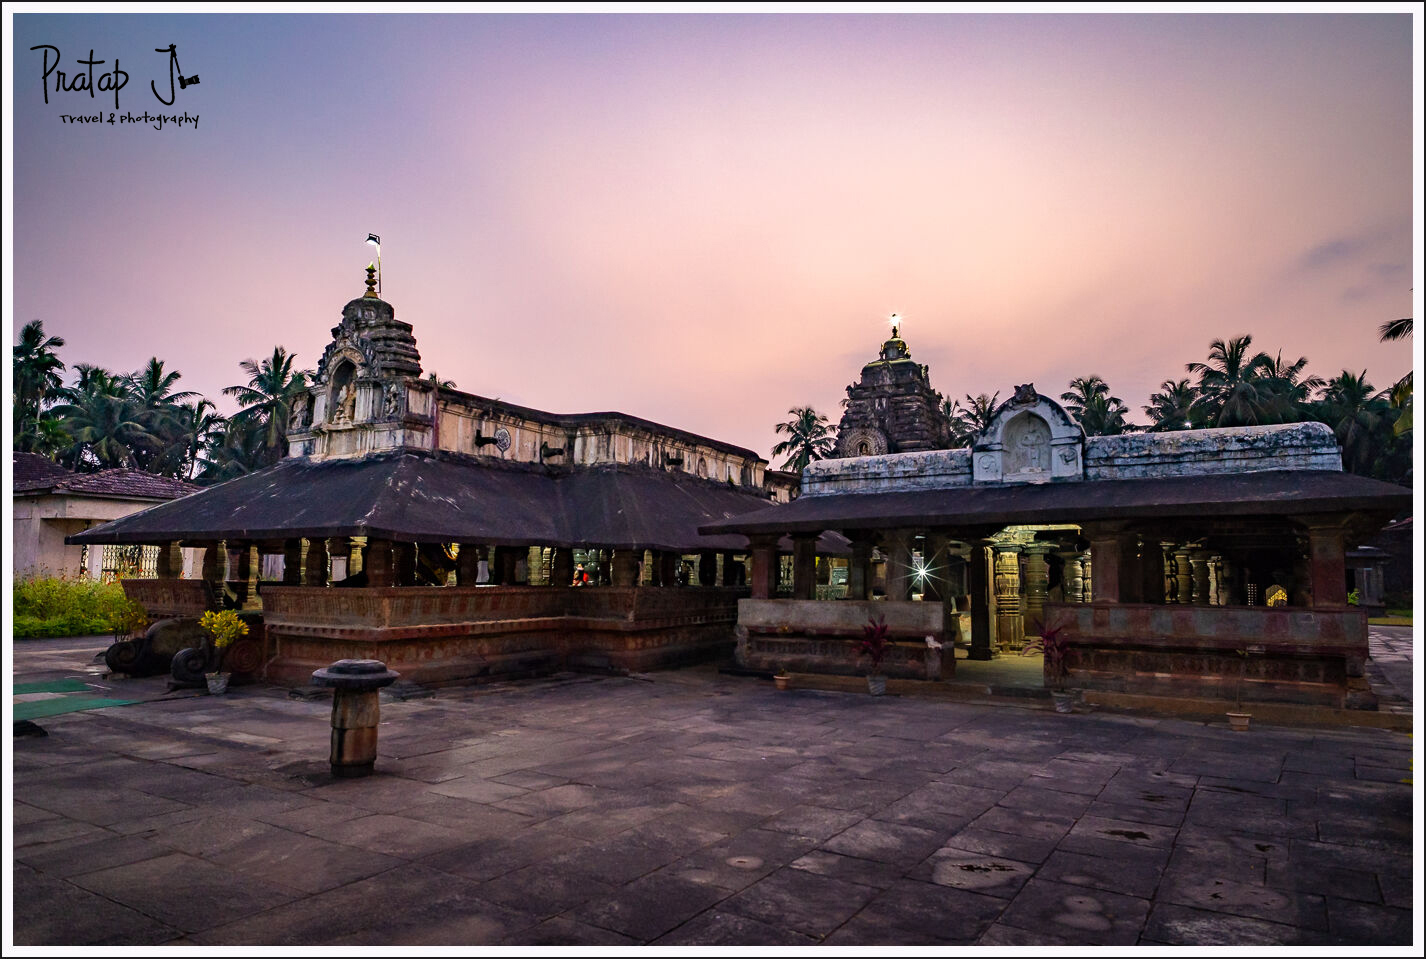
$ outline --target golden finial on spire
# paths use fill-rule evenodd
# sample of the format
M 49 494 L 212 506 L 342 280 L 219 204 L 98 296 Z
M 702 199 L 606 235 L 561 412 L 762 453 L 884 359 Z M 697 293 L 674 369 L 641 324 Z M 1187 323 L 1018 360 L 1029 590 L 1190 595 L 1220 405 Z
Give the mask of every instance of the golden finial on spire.
M 367 290 L 363 296 L 377 299 L 378 295 L 376 291 L 377 282 L 376 275 L 377 269 L 374 263 L 370 263 L 366 269 L 367 276 L 366 281 Z

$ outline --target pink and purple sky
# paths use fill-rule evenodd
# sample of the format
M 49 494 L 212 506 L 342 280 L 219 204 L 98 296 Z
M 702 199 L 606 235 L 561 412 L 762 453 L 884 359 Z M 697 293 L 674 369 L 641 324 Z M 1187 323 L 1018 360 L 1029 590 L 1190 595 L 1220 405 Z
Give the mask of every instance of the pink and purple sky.
M 1098 373 L 1135 410 L 1217 339 L 1252 333 L 1254 344 L 1329 377 L 1349 368 L 1385 388 L 1412 366 L 1412 345 L 1377 342 L 1380 323 L 1410 314 L 1421 291 L 1413 193 L 1413 17 L 1410 13 L 527 15 L 18 15 L 13 18 L 13 338 L 33 318 L 67 341 L 61 359 L 132 371 L 155 355 L 230 413 L 221 388 L 243 380 L 237 363 L 283 346 L 315 365 L 345 302 L 361 292 L 368 230 L 383 235 L 384 295 L 415 329 L 425 366 L 469 391 L 559 413 L 619 410 L 768 453 L 790 406 L 810 404 L 836 422 L 845 389 L 887 334 L 886 315 L 901 312 L 904 336 L 943 394 L 1009 393 L 1025 381 L 1056 397 L 1073 377 Z M 113 112 L 111 93 L 42 92 L 42 43 L 57 47 L 70 75 L 90 53 L 129 72 L 118 113 L 197 113 L 198 127 L 64 123 L 60 116 Z M 183 72 L 201 79 L 162 107 L 148 83 L 167 95 L 165 60 L 153 50 L 173 43 Z

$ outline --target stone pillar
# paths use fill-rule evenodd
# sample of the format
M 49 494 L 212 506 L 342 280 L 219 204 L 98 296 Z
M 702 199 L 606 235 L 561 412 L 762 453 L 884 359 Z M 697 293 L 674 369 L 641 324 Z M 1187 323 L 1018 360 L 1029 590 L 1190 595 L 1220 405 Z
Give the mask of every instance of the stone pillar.
M 1083 554 L 1082 569 L 1082 601 L 1088 603 L 1093 601 L 1093 560 L 1091 555 L 1087 552 Z
M 742 566 L 734 557 L 732 551 L 728 550 L 723 550 L 723 579 L 721 580 L 724 586 L 737 586 L 737 567 Z
M 388 540 L 368 539 L 365 561 L 369 587 L 384 588 L 393 586 L 395 582 L 393 544 Z
M 947 579 L 947 537 L 938 533 L 930 533 L 925 538 L 924 543 L 923 564 L 926 571 L 922 586 L 923 599 L 927 601 L 942 601 L 952 596 Z
M 398 586 L 407 587 L 414 585 L 415 579 L 416 555 L 416 548 L 414 543 L 406 542 L 395 542 L 393 546 L 394 584 Z
M 573 584 L 574 564 L 573 549 L 561 547 L 555 549 L 552 564 L 550 576 L 552 585 L 559 587 L 568 587 Z
M 639 559 L 639 553 L 633 550 L 621 549 L 614 552 L 612 562 L 612 584 L 617 587 L 632 587 L 638 585 Z
M 1207 550 L 1193 550 L 1189 555 L 1192 578 L 1192 604 L 1197 605 L 1210 605 L 1210 589 L 1211 585 L 1208 564 L 1211 555 Z
M 1319 608 L 1347 606 L 1345 540 L 1345 532 L 1341 523 L 1329 520 L 1312 519 L 1304 521 L 1308 531 L 1308 545 L 1307 558 L 1311 589 L 1311 606 Z
M 698 575 L 698 586 L 703 587 L 714 587 L 717 582 L 717 555 L 715 551 L 709 550 L 704 550 L 699 552 Z
M 998 544 L 995 549 L 995 571 L 996 633 L 998 643 L 1003 647 L 1019 648 L 1023 645 L 1024 623 L 1021 613 L 1019 556 L 1022 548 L 1014 544 Z
M 224 585 L 226 561 L 226 550 L 221 543 L 209 543 L 204 551 L 201 569 L 201 578 L 210 584 L 216 597 L 221 598 L 224 591 Z
M 1172 604 L 1177 602 L 1177 580 L 1174 553 L 1176 546 L 1173 542 L 1165 541 L 1159 544 L 1161 552 L 1161 574 L 1163 581 L 1164 604 Z
M 479 554 L 479 545 L 472 543 L 460 543 L 456 560 L 456 568 L 457 586 L 468 587 L 476 585 L 478 572 Z
M 673 587 L 677 585 L 677 575 L 681 557 L 678 553 L 671 551 L 659 551 L 658 556 L 658 565 L 660 586 Z
M 332 729 L 330 759 L 331 773 L 338 778 L 361 777 L 372 773 L 377 752 L 379 720 L 379 689 L 392 683 L 399 677 L 399 673 L 387 669 L 383 662 L 371 660 L 341 660 L 325 668 L 314 671 L 312 680 L 315 685 L 333 687 L 334 695 L 331 722 Z
M 1139 562 L 1141 595 L 1139 602 L 1162 605 L 1164 601 L 1163 591 L 1164 584 L 1162 551 L 1156 542 L 1145 540 L 1142 545 Z
M 797 533 L 792 536 L 793 542 L 793 599 L 809 600 L 815 598 L 815 549 L 817 533 Z
M 319 538 L 309 541 L 303 563 L 303 584 L 310 587 L 322 587 L 327 585 L 328 579 L 328 557 L 327 540 Z
M 1192 585 L 1193 581 L 1190 557 L 1192 552 L 1184 547 L 1177 547 L 1173 552 L 1175 572 L 1175 604 L 1190 604 L 1192 600 Z
M 851 545 L 852 553 L 849 561 L 847 598 L 851 600 L 865 600 L 869 598 L 871 589 L 871 558 L 873 550 L 873 544 L 870 538 L 864 534 L 856 534 L 851 537 Z
M 751 599 L 770 599 L 775 597 L 776 592 L 778 557 L 776 536 L 749 536 L 751 547 Z
M 1024 622 L 1038 633 L 1044 623 L 1044 605 L 1047 599 L 1049 571 L 1045 555 L 1052 549 L 1048 543 L 1031 543 L 1025 547 L 1024 577 L 1025 581 L 1025 609 Z
M 1218 572 L 1219 598 L 1219 605 L 1226 606 L 1236 605 L 1239 601 L 1236 588 L 1237 567 L 1226 557 L 1220 556 Z
M 1111 525 L 1100 527 L 1085 527 L 1084 531 L 1091 544 L 1091 554 L 1093 566 L 1092 587 L 1092 601 L 1096 603 L 1121 603 L 1120 586 L 1120 572 L 1124 557 L 1125 538 L 1122 529 Z
M 284 540 L 283 552 L 284 564 L 282 583 L 285 586 L 296 586 L 301 585 L 303 569 L 302 567 L 303 551 L 302 539 L 298 538 Z
M 1080 603 L 1084 602 L 1083 554 L 1077 553 L 1064 553 L 1065 563 L 1065 592 L 1066 602 L 1075 603 Z
M 970 544 L 970 556 L 967 569 L 969 581 L 968 585 L 971 605 L 971 640 L 968 658 L 972 660 L 988 660 L 992 659 L 990 606 L 991 602 L 991 578 L 988 570 L 990 559 L 990 540 L 972 540 Z
M 349 577 L 361 572 L 364 568 L 363 563 L 365 538 L 361 544 L 354 538 L 344 538 L 348 545 L 347 577 Z
M 908 532 L 894 529 L 883 536 L 883 549 L 887 556 L 886 569 L 886 597 L 888 601 L 904 601 L 909 598 L 911 553 L 911 538 Z

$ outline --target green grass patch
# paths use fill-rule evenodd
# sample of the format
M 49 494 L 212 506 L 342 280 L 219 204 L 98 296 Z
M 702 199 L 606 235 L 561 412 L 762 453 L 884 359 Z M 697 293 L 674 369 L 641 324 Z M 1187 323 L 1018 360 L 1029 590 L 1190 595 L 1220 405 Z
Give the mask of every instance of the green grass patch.
M 80 711 L 132 704 L 136 701 L 100 698 L 63 697 L 61 698 L 15 703 L 13 709 L 14 721 L 30 720 Z
M 122 586 L 116 583 L 103 583 L 84 578 L 45 577 L 15 580 L 12 591 L 14 620 L 13 637 L 17 639 L 112 633 L 115 618 L 122 614 L 126 601 Z
M 1388 626 L 1402 626 L 1409 627 L 1413 625 L 1413 617 L 1409 614 L 1405 616 L 1395 616 L 1389 615 L 1381 617 L 1369 617 L 1368 621 L 1369 625 Z

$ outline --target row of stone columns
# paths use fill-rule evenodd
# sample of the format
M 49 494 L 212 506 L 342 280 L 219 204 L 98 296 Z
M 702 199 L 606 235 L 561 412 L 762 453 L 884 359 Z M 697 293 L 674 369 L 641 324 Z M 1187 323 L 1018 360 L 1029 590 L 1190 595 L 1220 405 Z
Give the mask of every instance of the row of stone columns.
M 236 582 L 240 601 L 245 607 L 256 603 L 261 554 L 280 554 L 284 557 L 283 585 L 326 586 L 331 559 L 345 559 L 348 577 L 365 570 L 369 587 L 413 584 L 419 552 L 416 544 L 369 538 L 364 546 L 346 537 L 326 539 L 289 539 L 281 541 L 209 543 L 204 553 L 201 576 L 221 592 L 226 582 Z M 462 543 L 457 555 L 455 575 L 457 585 L 475 585 L 479 579 L 481 562 L 486 563 L 489 584 L 508 585 L 516 584 L 518 565 L 530 552 L 525 548 Z M 718 586 L 720 565 L 722 586 L 741 585 L 743 568 L 732 552 L 700 551 L 696 574 L 698 586 Z M 617 586 L 637 586 L 645 551 L 614 550 L 610 564 L 611 582 Z M 680 554 L 653 550 L 653 563 L 649 582 L 673 586 L 681 560 Z M 555 548 L 546 581 L 555 585 L 570 585 L 574 571 L 573 549 Z M 178 542 L 160 547 L 156 570 L 158 578 L 178 578 L 182 571 L 182 553 Z

